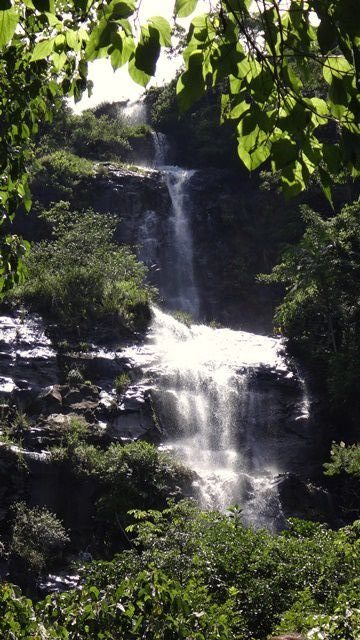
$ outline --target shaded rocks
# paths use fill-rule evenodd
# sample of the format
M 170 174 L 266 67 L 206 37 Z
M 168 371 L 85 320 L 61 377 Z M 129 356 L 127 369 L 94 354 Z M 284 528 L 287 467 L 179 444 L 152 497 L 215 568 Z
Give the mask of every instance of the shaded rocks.
M 323 488 L 301 478 L 297 474 L 288 473 L 279 475 L 276 482 L 282 509 L 285 517 L 292 517 L 310 520 L 330 523 L 334 521 L 335 515 L 331 499 L 327 491 Z

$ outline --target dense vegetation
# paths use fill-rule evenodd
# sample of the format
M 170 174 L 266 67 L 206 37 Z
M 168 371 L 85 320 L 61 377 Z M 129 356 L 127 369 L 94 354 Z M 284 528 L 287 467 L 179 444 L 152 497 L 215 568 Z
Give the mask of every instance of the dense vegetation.
M 134 152 L 133 146 L 140 143 L 145 150 L 151 139 L 151 128 L 144 123 L 135 125 L 128 121 L 122 112 L 121 105 L 110 115 L 106 113 L 101 113 L 101 105 L 95 109 L 85 111 L 79 115 L 74 115 L 66 103 L 62 103 L 51 124 L 44 124 L 40 127 L 35 144 L 34 150 L 36 155 L 40 159 L 61 149 L 81 157 L 101 161 L 111 161 L 120 162 L 129 161 L 133 158 Z
M 276 265 L 267 281 L 284 283 L 287 291 L 284 300 L 276 312 L 275 322 L 287 337 L 291 348 L 321 374 L 320 378 L 326 383 L 329 399 L 342 412 L 344 407 L 351 407 L 356 416 L 359 409 L 358 382 L 360 351 L 360 302 L 357 287 L 360 275 L 360 211 L 359 202 L 344 207 L 341 212 L 327 219 L 308 209 L 304 209 L 304 219 L 306 223 L 306 230 L 299 244 L 289 247 L 284 253 L 280 263 Z
M 327 3 L 293 0 L 281 11 L 276 0 L 266 3 L 222 0 L 215 8 L 192 21 L 183 51 L 185 67 L 177 82 L 178 104 L 184 111 L 211 88 L 216 88 L 223 83 L 222 114 L 237 131 L 239 157 L 248 169 L 253 170 L 271 158 L 272 170 L 280 172 L 283 189 L 292 195 L 306 189 L 317 166 L 323 191 L 331 202 L 332 176 L 345 167 L 353 176 L 359 173 L 358 131 L 358 42 L 360 31 L 354 0 L 333 0 Z M 0 77 L 3 99 L 1 143 L 3 180 L 0 195 L 4 221 L 11 221 L 19 204 L 31 209 L 28 175 L 29 161 L 29 140 L 37 134 L 41 121 L 51 119 L 63 96 L 74 96 L 77 101 L 88 87 L 88 62 L 108 55 L 115 70 L 127 63 L 130 76 L 144 87 L 155 73 L 161 47 L 172 48 L 171 24 L 161 16 L 154 16 L 138 28 L 127 18 L 138 17 L 139 4 L 135 0 L 113 1 L 107 3 L 64 0 L 40 2 L 10 0 L 0 6 L 2 31 L 0 39 L 1 62 Z M 19 263 L 28 247 L 20 238 L 7 232 L 1 244 L 1 288 L 6 289 L 23 276 Z M 175 19 L 190 15 L 197 5 L 197 0 L 176 0 L 174 4 Z M 325 83 L 320 92 L 307 78 L 315 70 L 315 77 L 323 75 Z M 336 141 L 328 140 L 328 124 L 337 126 Z
M 34 606 L 9 585 L 2 585 L 0 592 L 1 629 L 4 640 L 10 640 L 12 631 L 18 632 L 17 638 L 38 637 L 42 628 L 45 638 L 63 637 L 72 640 L 87 638 L 116 638 L 131 637 L 152 640 L 191 638 L 199 640 L 211 639 L 264 640 L 270 632 L 300 631 L 317 640 L 356 640 L 360 622 L 360 614 L 358 598 L 360 553 L 359 523 L 337 532 L 330 531 L 320 525 L 294 521 L 282 535 L 274 536 L 264 531 L 244 530 L 236 510 L 231 517 L 214 513 L 200 513 L 193 503 L 181 502 L 161 512 L 134 512 L 135 524 L 128 528 L 135 535 L 135 549 L 119 554 L 110 562 L 100 562 L 87 565 L 81 590 L 51 596 Z
M 149 302 L 153 292 L 144 282 L 146 269 L 126 247 L 115 244 L 111 239 L 118 222 L 110 216 L 102 215 L 90 210 L 81 212 L 71 211 L 68 203 L 61 201 L 41 215 L 50 226 L 52 238 L 33 245 L 26 261 L 28 274 L 26 283 L 16 288 L 12 294 L 18 300 L 25 302 L 34 308 L 53 315 L 64 324 L 74 326 L 111 318 L 121 327 L 131 329 L 145 327 L 149 317 Z

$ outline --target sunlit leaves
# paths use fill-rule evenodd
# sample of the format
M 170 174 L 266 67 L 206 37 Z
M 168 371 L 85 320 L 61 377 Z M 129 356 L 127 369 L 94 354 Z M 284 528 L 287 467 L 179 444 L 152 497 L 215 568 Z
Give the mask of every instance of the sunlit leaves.
M 171 46 L 171 27 L 168 21 L 164 18 L 160 16 L 155 16 L 149 19 L 149 25 L 153 27 L 154 29 L 158 31 L 160 44 L 167 47 Z
M 180 111 L 185 111 L 197 100 L 202 97 L 205 91 L 205 84 L 203 76 L 203 56 L 200 51 L 192 54 L 189 58 L 187 71 L 178 78 L 177 89 L 178 102 Z
M 195 9 L 197 5 L 198 0 L 176 0 L 175 5 L 175 14 L 180 18 L 189 16 Z
M 13 8 L 9 8 L 4 10 L 0 10 L 0 50 L 10 41 L 14 34 L 18 23 L 19 17 L 18 12 Z
M 308 5 L 301 0 L 292 0 L 279 12 L 279 2 L 253 3 L 248 0 L 219 2 L 218 12 L 196 18 L 192 21 L 184 54 L 185 70 L 179 80 L 177 87 L 180 109 L 187 109 L 208 88 L 222 81 L 222 121 L 231 120 L 238 133 L 238 150 L 240 158 L 248 169 L 253 170 L 270 159 L 274 171 L 280 171 L 283 188 L 288 195 L 295 194 L 306 188 L 313 173 L 317 171 L 326 197 L 330 200 L 331 172 L 336 165 L 322 143 L 322 128 L 333 122 L 338 128 L 333 130 L 338 142 L 342 126 L 341 144 L 333 144 L 341 156 L 340 164 L 347 166 L 355 176 L 360 169 L 360 162 L 354 141 L 360 133 L 360 21 L 353 1 L 310 3 L 311 17 Z M 317 86 L 311 77 L 311 69 L 318 73 Z M 198 90 L 193 89 L 194 82 L 198 82 Z M 266 123 L 266 117 L 271 123 L 270 128 Z M 321 82 L 321 71 L 325 81 Z
M 53 51 L 55 42 L 55 38 L 52 38 L 48 40 L 43 40 L 37 43 L 34 48 L 31 58 L 31 62 L 44 59 L 48 57 Z

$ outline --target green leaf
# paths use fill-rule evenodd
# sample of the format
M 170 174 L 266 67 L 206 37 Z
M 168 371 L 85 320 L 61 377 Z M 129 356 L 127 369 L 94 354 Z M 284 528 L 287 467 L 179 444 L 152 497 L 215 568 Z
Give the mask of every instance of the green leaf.
M 53 53 L 52 56 L 52 60 L 56 71 L 61 71 L 63 68 L 67 60 L 67 55 L 63 52 L 61 53 Z
M 351 64 L 342 56 L 330 56 L 324 61 L 323 70 L 323 74 L 324 78 L 328 84 L 332 84 L 334 76 L 342 81 L 347 75 L 351 76 L 354 74 L 354 70 Z
M 171 45 L 171 28 L 169 22 L 161 16 L 150 17 L 148 23 L 156 29 L 159 33 L 160 44 L 163 46 L 170 47 Z
M 74 50 L 75 51 L 79 51 L 81 47 L 81 43 L 80 43 L 77 31 L 71 29 L 66 31 L 65 35 L 67 44 L 69 48 Z
M 0 49 L 4 48 L 4 46 L 8 44 L 14 35 L 19 18 L 17 11 L 13 8 L 0 11 Z
M 128 69 L 130 77 L 138 84 L 144 87 L 146 87 L 149 81 L 151 76 L 147 74 L 143 71 L 138 68 L 135 63 L 135 57 L 133 56 L 130 60 L 129 62 Z
M 125 0 L 121 1 L 117 0 L 113 0 L 106 9 L 106 15 L 111 18 L 116 20 L 130 17 L 134 13 L 136 6 L 135 0 Z
M 175 15 L 179 18 L 186 17 L 190 15 L 195 9 L 197 5 L 198 0 L 176 0 L 175 7 Z
M 333 209 L 332 187 L 333 183 L 333 181 L 329 174 L 320 167 L 319 166 L 319 171 L 320 181 L 321 187 L 324 194 Z
M 197 100 L 201 98 L 205 91 L 205 84 L 202 70 L 203 56 L 201 52 L 196 52 L 189 57 L 188 68 L 179 78 L 178 80 L 176 89 L 179 108 L 181 112 L 185 111 Z
M 118 26 L 115 22 L 109 22 L 104 18 L 91 33 L 85 51 L 86 59 L 92 61 L 101 56 L 101 50 L 111 44 L 115 33 L 117 32 Z
M 135 50 L 135 62 L 136 66 L 139 70 L 144 72 L 149 76 L 155 75 L 156 69 L 156 64 L 160 54 L 159 32 L 151 26 L 147 29 L 142 27 L 142 37 Z
M 272 165 L 273 171 L 279 170 L 292 163 L 297 159 L 298 155 L 298 151 L 297 146 L 294 142 L 289 139 L 284 138 L 273 142 L 271 152 L 272 150 Z
M 31 62 L 41 60 L 47 58 L 53 51 L 55 41 L 55 37 L 47 40 L 43 40 L 37 43 L 34 48 L 31 58 Z
M 111 53 L 111 63 L 114 71 L 122 66 L 129 61 L 135 49 L 135 44 L 133 38 L 125 36 L 124 34 L 120 34 L 116 33 L 112 39 L 113 49 Z

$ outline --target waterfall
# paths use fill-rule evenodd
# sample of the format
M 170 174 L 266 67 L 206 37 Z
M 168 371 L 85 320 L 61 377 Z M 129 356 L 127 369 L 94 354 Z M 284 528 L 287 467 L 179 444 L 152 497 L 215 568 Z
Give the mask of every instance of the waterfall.
M 192 318 L 197 318 L 199 313 L 199 295 L 195 280 L 193 261 L 193 245 L 190 218 L 191 210 L 188 192 L 189 183 L 194 172 L 174 166 L 162 167 L 166 178 L 166 182 L 171 201 L 172 209 L 169 219 L 166 258 L 166 284 L 164 288 L 164 292 L 168 308 L 174 310 L 180 310 L 191 314 Z
M 147 111 L 146 104 L 140 100 L 135 101 L 129 101 L 126 105 L 122 106 L 120 112 L 122 116 L 127 122 L 130 125 L 138 125 L 143 124 L 147 122 Z
M 178 460 L 197 472 L 196 491 L 202 507 L 224 510 L 233 504 L 239 504 L 243 510 L 243 519 L 246 523 L 275 530 L 284 525 L 276 480 L 278 474 L 288 470 L 289 446 L 286 433 L 276 433 L 279 412 L 285 401 L 277 387 L 293 385 L 298 399 L 302 397 L 301 383 L 294 379 L 282 354 L 282 345 L 279 339 L 224 328 L 214 329 L 204 325 L 186 326 L 158 308 L 153 308 L 153 321 L 145 344 L 130 347 L 122 353 L 143 373 L 145 384 L 153 385 L 153 400 L 166 434 L 165 447 L 171 450 Z M 268 389 L 262 380 L 267 377 L 271 381 Z M 303 424 L 302 431 L 305 443 L 306 428 Z M 301 453 L 299 446 L 294 453 L 295 457 Z M 294 406 L 294 425 L 298 415 Z M 287 420 L 292 421 L 288 413 Z
M 170 147 L 167 139 L 166 135 L 160 132 L 153 132 L 154 156 L 154 167 L 159 168 L 164 166 L 166 162 Z
M 191 200 L 189 196 L 189 183 L 195 171 L 165 164 L 167 159 L 170 148 L 166 136 L 160 132 L 154 132 L 153 136 L 154 146 L 154 165 L 162 174 L 166 183 L 171 203 L 171 211 L 169 216 L 163 269 L 166 275 L 162 293 L 166 299 L 167 307 L 172 310 L 183 311 L 191 314 L 194 319 L 198 318 L 200 305 L 199 296 L 194 274 L 193 255 L 193 242 L 191 224 Z
M 145 343 L 128 348 L 123 353 L 142 373 L 145 384 L 152 385 L 154 403 L 166 435 L 164 446 L 172 450 L 177 458 L 197 473 L 196 491 L 202 507 L 224 510 L 233 504 L 239 504 L 243 510 L 244 522 L 277 530 L 284 523 L 276 481 L 279 473 L 295 469 L 301 452 L 305 457 L 308 443 L 307 399 L 300 381 L 288 368 L 281 351 L 283 346 L 278 339 L 222 328 L 217 329 L 198 324 L 187 326 L 162 310 L 153 307 L 153 320 Z M 200 299 L 194 271 L 194 253 L 191 218 L 192 212 L 189 188 L 194 171 L 166 164 L 168 145 L 165 135 L 154 134 L 155 164 L 166 183 L 171 203 L 166 232 L 157 243 L 158 218 L 151 212 L 147 213 L 140 231 L 143 255 L 148 263 L 153 260 L 162 243 L 162 285 L 160 289 L 166 309 L 189 312 L 195 320 L 199 318 Z M 295 447 L 290 443 L 281 422 L 284 416 L 292 430 Z M 284 393 L 291 393 L 291 412 Z

